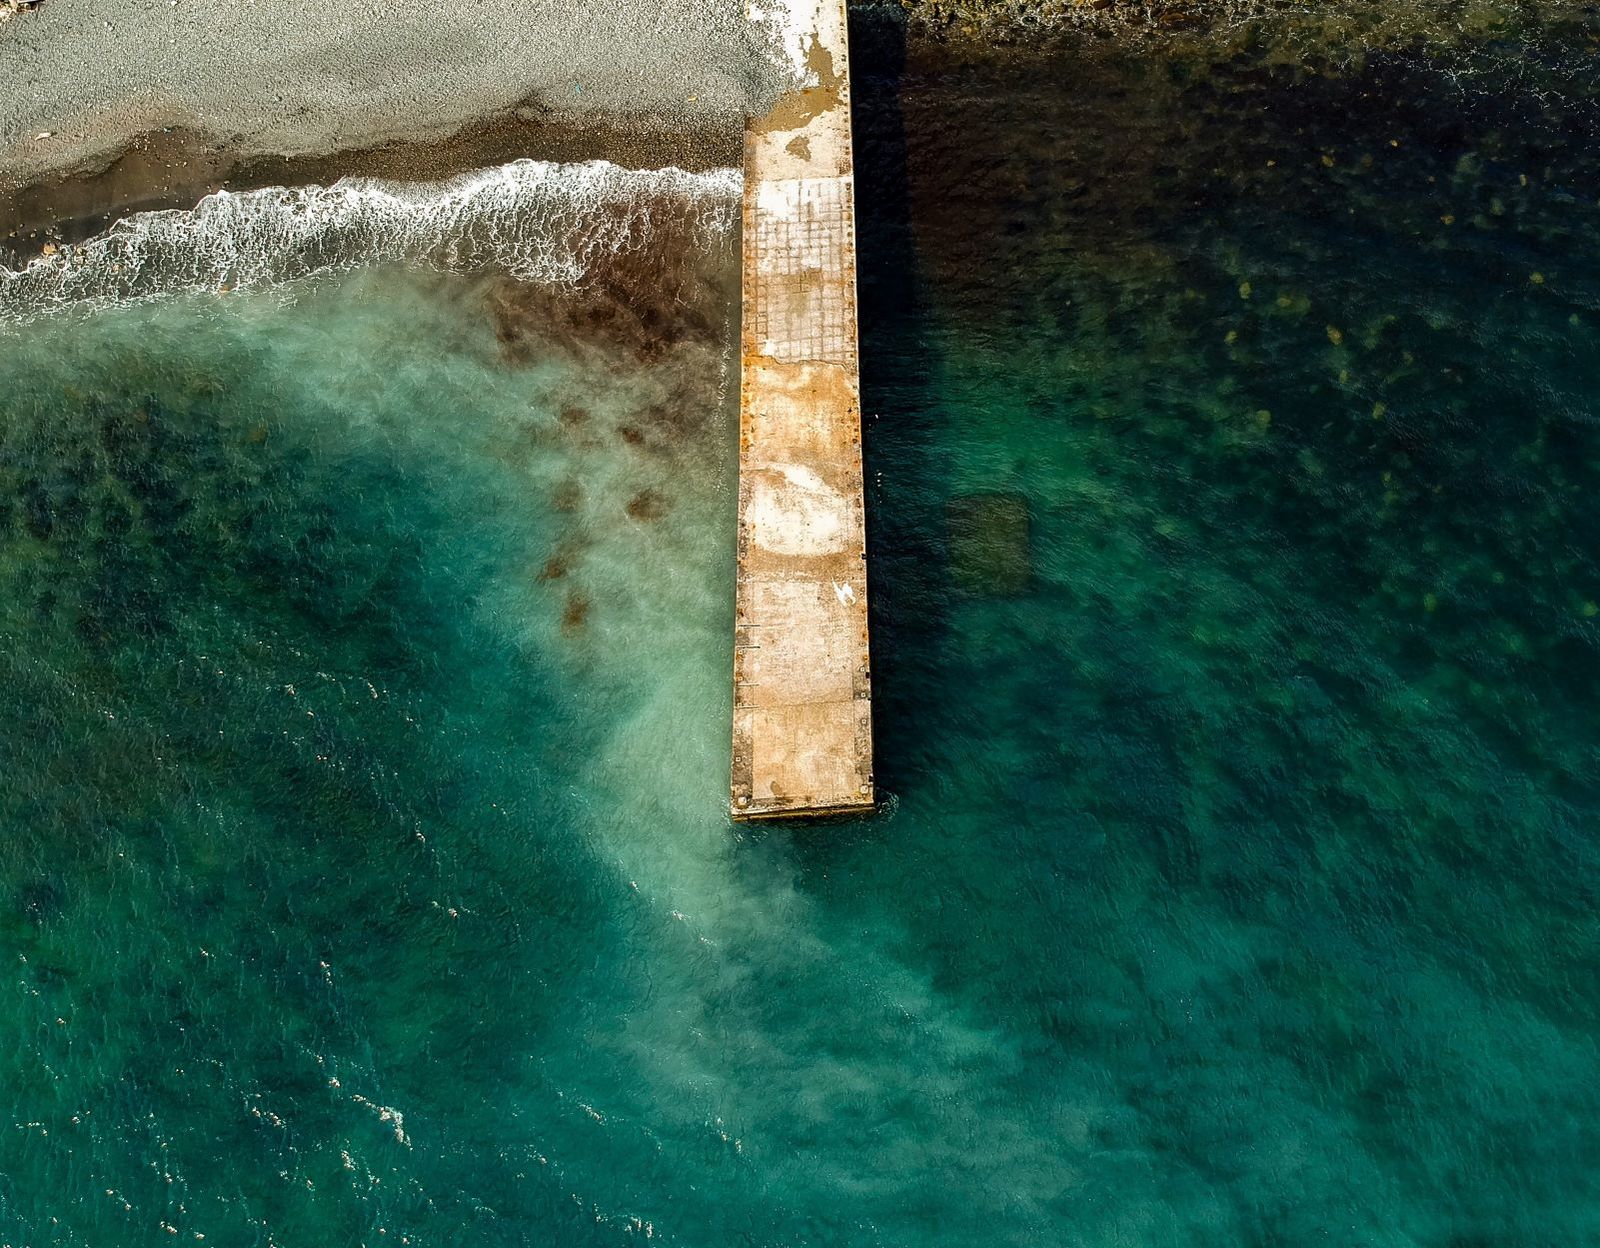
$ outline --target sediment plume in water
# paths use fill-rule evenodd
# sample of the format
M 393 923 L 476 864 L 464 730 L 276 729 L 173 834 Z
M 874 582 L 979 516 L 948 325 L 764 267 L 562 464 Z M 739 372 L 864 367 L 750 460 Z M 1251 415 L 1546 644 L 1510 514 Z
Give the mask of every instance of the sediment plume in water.
M 460 274 L 496 271 L 520 282 L 575 289 L 601 267 L 614 268 L 619 256 L 661 254 L 666 243 L 682 242 L 694 251 L 725 246 L 736 218 L 739 183 L 737 171 L 629 170 L 604 162 L 561 164 L 524 160 L 435 183 L 412 184 L 352 178 L 328 185 L 209 195 L 193 209 L 134 214 L 95 238 L 42 255 L 16 271 L 0 267 L 0 321 L 22 319 L 72 305 L 102 305 L 187 292 L 257 289 L 377 263 L 396 263 Z

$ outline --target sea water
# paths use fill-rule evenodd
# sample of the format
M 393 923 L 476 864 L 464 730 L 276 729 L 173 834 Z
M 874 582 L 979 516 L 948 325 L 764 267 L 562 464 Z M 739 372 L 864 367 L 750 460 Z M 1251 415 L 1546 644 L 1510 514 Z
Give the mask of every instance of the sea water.
M 1051 58 L 904 61 L 892 27 L 857 38 L 862 292 L 881 814 L 835 825 L 738 828 L 726 819 L 736 401 L 737 177 L 521 165 L 441 186 L 257 193 L 138 223 L 7 280 L 0 376 L 0 1245 L 974 1245 L 1443 1245 L 1581 1242 L 1600 1234 L 1596 748 L 1600 180 L 1590 82 L 1541 78 L 1532 50 L 1467 69 L 1397 58 L 1313 74 L 1075 47 Z

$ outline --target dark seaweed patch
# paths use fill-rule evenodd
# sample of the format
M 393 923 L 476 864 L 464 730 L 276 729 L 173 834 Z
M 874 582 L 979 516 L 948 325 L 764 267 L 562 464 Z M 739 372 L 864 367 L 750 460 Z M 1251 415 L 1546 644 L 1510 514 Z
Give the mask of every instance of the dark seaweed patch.
M 646 489 L 636 493 L 626 506 L 627 515 L 636 520 L 651 522 L 662 518 L 668 510 L 667 500 L 660 492 L 653 489 Z
M 588 620 L 592 604 L 585 594 L 575 590 L 568 595 L 562 614 L 561 626 L 564 633 L 570 635 L 579 631 L 584 627 Z
M 728 292 L 720 286 L 718 257 L 707 255 L 695 214 L 666 203 L 652 223 L 650 243 L 593 257 L 581 283 L 574 287 L 519 280 L 504 274 L 489 281 L 485 297 L 494 335 L 506 363 L 523 366 L 551 349 L 569 352 L 600 348 L 643 363 L 655 360 L 686 343 L 715 341 L 723 325 Z M 608 211 L 629 212 L 633 209 L 620 206 Z

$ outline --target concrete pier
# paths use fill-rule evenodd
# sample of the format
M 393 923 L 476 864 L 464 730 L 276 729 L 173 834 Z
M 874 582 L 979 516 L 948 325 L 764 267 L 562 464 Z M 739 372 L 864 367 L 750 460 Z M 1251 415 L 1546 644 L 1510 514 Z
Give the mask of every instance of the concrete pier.
M 732 814 L 743 819 L 863 812 L 874 807 L 873 757 L 858 356 L 853 171 L 846 16 L 840 0 L 751 0 L 752 17 L 775 25 L 805 83 L 746 129 L 743 222 L 742 356 L 732 783 Z

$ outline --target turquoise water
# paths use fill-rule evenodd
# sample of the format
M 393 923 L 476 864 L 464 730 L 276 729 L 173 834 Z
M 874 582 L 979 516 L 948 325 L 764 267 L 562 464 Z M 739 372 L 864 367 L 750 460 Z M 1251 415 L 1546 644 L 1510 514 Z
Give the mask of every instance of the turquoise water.
M 1493 62 L 1457 96 L 1453 68 L 1379 63 L 1334 78 L 1132 61 L 1089 50 L 1037 63 L 901 63 L 892 30 L 859 37 L 863 290 L 882 814 L 827 827 L 736 829 L 727 822 L 736 251 L 728 229 L 674 229 L 688 208 L 665 195 L 619 259 L 590 260 L 576 290 L 440 262 L 277 276 L 238 294 L 183 280 L 181 294 L 28 320 L 0 353 L 0 954 L 11 968 L 0 1021 L 0 1245 L 698 1244 L 1467 1245 L 1586 1242 L 1600 1236 L 1596 734 L 1600 182 L 1588 96 Z

